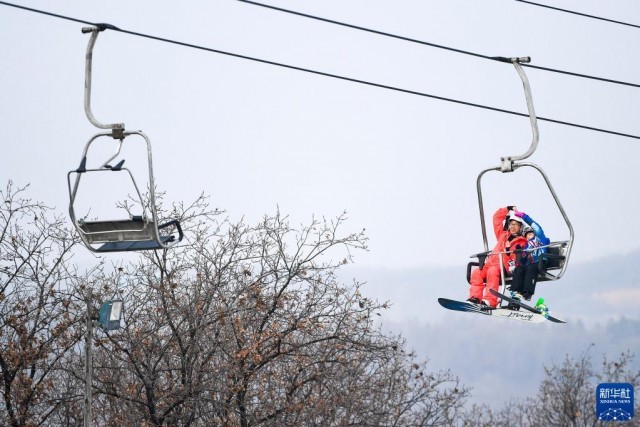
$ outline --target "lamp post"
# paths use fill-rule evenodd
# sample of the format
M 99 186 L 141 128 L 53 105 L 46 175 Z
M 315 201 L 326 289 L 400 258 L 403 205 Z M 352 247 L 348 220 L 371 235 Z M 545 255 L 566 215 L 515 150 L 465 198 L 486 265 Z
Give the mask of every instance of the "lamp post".
M 91 418 L 92 382 L 92 347 L 93 333 L 92 298 L 92 288 L 89 286 L 86 296 L 87 311 L 86 320 L 86 334 L 85 357 L 85 390 L 84 413 L 84 427 L 91 427 Z
M 92 356 L 93 342 L 93 330 L 94 320 L 98 320 L 98 322 L 104 331 L 110 331 L 120 329 L 124 308 L 124 304 L 122 299 L 112 300 L 105 301 L 101 306 L 98 317 L 94 319 L 92 304 L 92 288 L 89 286 L 86 296 L 87 311 L 86 322 L 86 340 L 85 363 L 85 390 L 84 413 L 84 427 L 91 427 L 92 376 L 93 376 Z

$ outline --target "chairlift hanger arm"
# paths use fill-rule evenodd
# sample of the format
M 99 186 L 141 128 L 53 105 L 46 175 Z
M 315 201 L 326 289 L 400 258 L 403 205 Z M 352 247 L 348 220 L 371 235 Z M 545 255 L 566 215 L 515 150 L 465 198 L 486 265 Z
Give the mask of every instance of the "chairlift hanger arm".
M 532 59 L 529 57 L 515 57 L 511 58 L 495 57 L 495 59 L 505 62 L 509 62 L 513 64 L 522 82 L 525 94 L 532 132 L 532 141 L 530 147 L 525 153 L 518 155 L 502 157 L 500 169 L 503 172 L 512 172 L 514 169 L 514 161 L 523 160 L 531 156 L 537 148 L 539 137 L 539 132 L 537 124 L 537 118 L 534 107 L 530 85 L 527 77 L 520 63 L 529 63 Z
M 94 27 L 86 27 L 82 28 L 82 33 L 91 33 L 86 52 L 85 71 L 84 109 L 88 120 L 95 126 L 100 129 L 111 129 L 113 138 L 120 139 L 124 137 L 123 132 L 125 128 L 124 123 L 120 123 L 104 124 L 98 121 L 93 114 L 91 108 L 91 96 L 92 74 L 92 61 L 93 51 L 99 32 L 100 32 L 106 29 L 118 29 L 110 24 L 99 24 Z
M 518 155 L 501 157 L 501 162 L 500 166 L 483 170 L 479 175 L 476 183 L 482 230 L 485 251 L 489 250 L 488 245 L 486 227 L 484 220 L 484 212 L 481 188 L 481 180 L 484 174 L 490 171 L 499 171 L 503 173 L 512 172 L 519 166 L 515 162 L 519 160 L 524 160 L 533 154 L 537 147 L 539 139 L 539 133 L 537 123 L 537 119 L 533 104 L 531 90 L 528 79 L 520 64 L 531 62 L 531 57 L 494 57 L 495 60 L 513 64 L 521 79 L 523 86 L 529 114 L 532 131 L 532 141 L 528 150 L 523 155 Z M 548 180 L 545 175 L 545 181 L 550 185 Z M 544 173 L 540 169 L 536 167 L 543 175 Z M 557 204 L 559 202 L 556 197 Z

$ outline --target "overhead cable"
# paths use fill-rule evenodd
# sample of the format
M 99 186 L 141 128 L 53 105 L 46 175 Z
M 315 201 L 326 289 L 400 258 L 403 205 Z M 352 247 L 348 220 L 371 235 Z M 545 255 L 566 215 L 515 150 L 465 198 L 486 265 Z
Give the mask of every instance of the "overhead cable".
M 249 0 L 236 0 L 243 3 L 262 7 L 273 10 L 303 17 L 371 33 L 410 42 L 472 56 L 490 60 L 498 61 L 497 57 L 477 53 L 451 47 L 424 41 L 395 34 L 376 30 L 326 18 L 265 4 Z M 633 83 L 574 72 L 522 63 L 521 66 L 530 68 L 562 74 L 616 84 L 640 88 L 640 84 Z
M 605 18 L 593 15 L 591 15 L 579 12 L 560 8 L 548 5 L 538 3 L 524 0 L 514 0 L 516 1 L 533 5 L 554 10 L 572 14 L 590 18 L 604 21 L 617 24 L 628 26 L 636 28 L 640 28 L 640 26 L 633 24 L 615 20 Z
M 0 1 L 0 4 L 18 8 L 70 21 L 96 26 L 115 31 L 131 35 L 177 45 L 238 58 L 289 69 L 361 84 L 390 90 L 403 93 L 435 99 L 439 100 L 492 111 L 523 117 L 529 117 L 528 114 L 480 104 L 440 96 L 373 82 L 291 65 L 220 50 L 160 37 L 126 30 L 117 27 L 109 24 L 99 23 L 94 23 L 84 20 L 69 17 Z M 640 139 L 640 136 L 584 125 L 538 116 L 538 120 L 614 135 L 636 139 Z

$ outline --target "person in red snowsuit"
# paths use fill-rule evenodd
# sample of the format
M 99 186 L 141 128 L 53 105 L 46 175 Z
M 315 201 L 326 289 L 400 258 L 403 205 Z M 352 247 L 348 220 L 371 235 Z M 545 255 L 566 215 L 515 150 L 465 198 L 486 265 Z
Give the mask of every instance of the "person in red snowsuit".
M 512 251 L 524 248 L 527 244 L 526 239 L 521 235 L 522 225 L 522 219 L 514 215 L 509 216 L 509 211 L 518 211 L 512 206 L 500 208 L 493 214 L 493 226 L 497 241 L 497 243 L 490 254 L 486 258 L 483 267 L 479 268 L 473 270 L 470 277 L 469 302 L 496 307 L 498 298 L 489 291 L 491 289 L 498 290 L 500 283 L 500 252 L 512 252 L 507 254 L 502 255 L 503 264 L 505 272 L 509 273 L 515 265 L 515 257 Z

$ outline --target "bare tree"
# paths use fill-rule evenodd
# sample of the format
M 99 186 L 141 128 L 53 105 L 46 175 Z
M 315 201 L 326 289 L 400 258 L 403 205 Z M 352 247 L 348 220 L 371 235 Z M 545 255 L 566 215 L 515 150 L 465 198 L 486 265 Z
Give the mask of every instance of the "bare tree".
M 125 293 L 127 304 L 126 328 L 100 339 L 95 371 L 98 404 L 109 418 L 102 421 L 142 425 L 447 425 L 468 393 L 449 372 L 431 373 L 404 350 L 404 341 L 383 335 L 373 320 L 387 305 L 364 297 L 361 283 L 341 284 L 335 271 L 352 260 L 352 251 L 367 249 L 364 232 L 340 234 L 346 218 L 344 214 L 332 220 L 312 220 L 309 225 L 293 228 L 280 213 L 266 217 L 255 226 L 220 221 L 216 212 L 209 211 L 204 197 L 185 209 L 177 209 L 177 214 L 191 218 L 187 233 L 191 244 L 174 250 L 147 254 L 129 269 Z
M 475 404 L 470 408 L 453 424 L 465 427 L 518 427 L 534 425 L 542 425 L 535 422 L 529 422 L 534 420 L 530 420 L 529 407 L 529 403 L 527 399 L 521 400 L 511 400 L 507 403 L 505 403 L 502 409 L 496 411 L 486 404 L 480 405 Z
M 596 384 L 607 382 L 624 382 L 636 384 L 640 376 L 640 372 L 634 372 L 630 366 L 634 356 L 628 352 L 623 352 L 617 360 L 609 360 L 603 357 L 602 368 L 599 372 L 593 368 L 589 348 L 576 359 L 567 356 L 562 364 L 545 367 L 545 377 L 541 383 L 536 396 L 517 401 L 512 401 L 500 411 L 493 411 L 487 407 L 475 407 L 465 415 L 463 425 L 474 426 L 559 426 L 563 427 L 586 426 L 604 426 L 609 424 L 598 420 L 596 412 Z M 638 421 L 631 420 L 622 425 L 640 425 Z M 634 413 L 639 410 L 637 400 Z
M 545 377 L 540 386 L 540 390 L 535 402 L 536 418 L 545 425 L 554 426 L 584 426 L 595 425 L 596 420 L 595 413 L 595 386 L 593 382 L 595 375 L 591 365 L 590 357 L 585 351 L 577 360 L 567 357 L 561 366 L 554 365 L 545 368 Z
M 255 226 L 228 223 L 201 197 L 189 206 L 175 205 L 171 216 L 182 219 L 188 243 L 167 251 L 146 252 L 121 273 L 105 273 L 104 260 L 81 276 L 71 262 L 71 250 L 79 241 L 50 208 L 26 199 L 10 182 L 2 194 L 0 248 L 0 365 L 2 380 L 0 423 L 15 426 L 38 425 L 78 425 L 82 419 L 85 316 L 84 296 L 90 287 L 98 303 L 116 294 L 125 299 L 126 315 L 123 329 L 94 333 L 93 422 L 102 425 L 180 426 L 380 425 L 414 426 L 451 424 L 469 393 L 450 372 L 432 373 L 406 349 L 403 338 L 385 335 L 373 321 L 388 305 L 365 297 L 362 283 L 341 284 L 335 272 L 351 261 L 353 251 L 366 249 L 367 238 L 362 231 L 342 234 L 346 215 L 331 220 L 316 219 L 295 229 L 280 213 L 265 217 Z M 97 302 L 90 315 L 97 314 Z M 127 202 L 120 207 L 132 209 Z
M 25 188 L 17 188 L 10 180 L 4 190 L 0 190 L 0 373 L 2 380 L 0 391 L 2 406 L 0 410 L 0 424 L 18 426 L 47 424 L 50 417 L 65 404 L 57 384 L 60 377 L 60 362 L 76 343 L 78 338 L 74 325 L 77 317 L 73 299 L 67 289 L 75 279 L 75 272 L 69 270 L 70 251 L 78 241 L 64 225 L 64 221 L 43 204 L 32 201 L 24 196 Z

